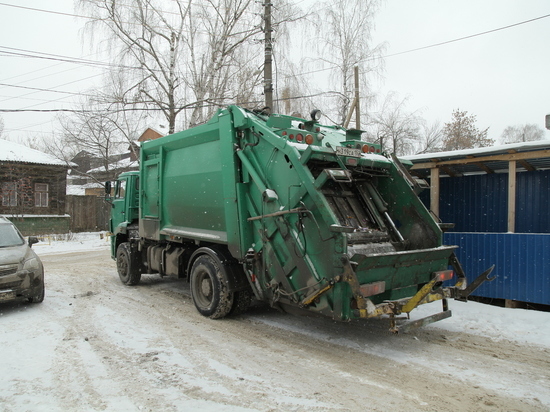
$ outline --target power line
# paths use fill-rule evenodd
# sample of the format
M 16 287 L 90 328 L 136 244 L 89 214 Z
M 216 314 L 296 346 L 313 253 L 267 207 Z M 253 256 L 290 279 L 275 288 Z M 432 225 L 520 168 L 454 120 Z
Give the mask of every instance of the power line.
M 93 95 L 83 93 L 75 92 L 63 91 L 51 89 L 40 88 L 23 86 L 6 84 L 4 83 L 0 83 L 0 86 L 7 87 L 17 88 L 31 90 L 46 92 L 58 93 L 65 94 L 82 96 L 93 97 Z M 19 97 L 11 97 L 14 98 L 21 98 Z
M 125 108 L 113 110 L 109 109 L 99 110 L 77 109 L 65 109 L 61 108 L 49 109 L 0 109 L 0 112 L 9 113 L 34 112 L 61 112 L 84 113 L 113 113 L 120 112 L 143 111 L 166 111 L 162 108 L 149 108 L 145 107 L 143 108 Z M 333 91 L 329 91 L 327 92 L 320 92 L 314 94 L 275 99 L 275 101 L 295 100 L 316 97 L 329 94 L 340 94 L 339 92 Z M 200 102 L 193 102 L 176 108 L 176 109 L 189 110 L 195 109 Z M 199 106 L 203 108 L 212 107 L 222 107 L 226 105 L 222 103 L 216 103 L 208 101 L 204 101 L 208 104 L 202 104 Z M 240 105 L 258 105 L 263 103 L 263 100 L 253 100 L 255 101 L 241 102 Z M 213 100 L 234 100 L 234 97 L 228 97 L 226 98 L 219 98 Z
M 377 57 L 370 57 L 360 60 L 358 63 L 391 57 L 414 52 L 426 49 L 440 46 L 460 41 L 484 35 L 514 27 L 550 17 L 550 14 L 549 14 L 509 25 L 486 31 L 462 37 L 450 40 L 416 48 L 404 51 Z M 296 74 L 289 75 L 286 77 L 294 77 L 326 71 L 338 68 L 337 64 L 326 68 L 318 69 Z
M 539 17 L 527 20 L 509 25 L 486 31 L 466 36 L 459 38 L 438 43 L 409 50 L 383 56 L 384 58 L 391 57 L 404 54 L 418 51 L 426 49 L 440 46 L 464 40 L 488 34 L 507 29 L 539 20 L 550 17 L 550 13 Z
M 83 18 L 89 20 L 104 20 L 106 19 L 90 16 L 73 14 L 71 13 L 59 12 L 51 10 L 35 8 L 23 6 L 16 5 L 0 2 L 0 6 L 4 6 L 39 12 L 72 17 Z M 161 10 L 154 9 L 155 12 L 160 15 L 169 14 L 180 16 L 182 15 L 176 12 Z M 142 26 L 142 24 L 138 22 L 120 22 L 131 25 Z M 117 5 L 122 6 L 142 10 L 139 6 L 125 5 Z M 256 15 L 257 13 L 252 12 L 245 10 L 242 12 L 244 13 Z M 198 30 L 196 33 L 208 34 L 208 32 Z M 204 6 L 204 4 L 192 3 L 196 6 Z M 164 28 L 159 26 L 150 26 L 156 28 Z M 186 30 L 187 33 L 191 33 L 191 31 Z
M 47 53 L 30 50 L 14 48 L 5 46 L 0 46 L 0 49 L 15 50 L 13 51 L 0 50 L 1 53 L 23 57 L 34 58 L 58 61 L 69 63 L 74 63 L 78 64 L 114 68 L 139 69 L 141 67 L 119 65 L 97 61 L 84 59 L 61 55 Z
M 84 18 L 88 19 L 90 18 L 89 16 L 85 16 L 68 13 L 48 10 L 29 7 L 11 4 L 5 3 L 0 3 L 1 6 L 4 6 L 16 8 L 28 10 L 41 12 L 59 15 L 62 15 L 72 17 Z

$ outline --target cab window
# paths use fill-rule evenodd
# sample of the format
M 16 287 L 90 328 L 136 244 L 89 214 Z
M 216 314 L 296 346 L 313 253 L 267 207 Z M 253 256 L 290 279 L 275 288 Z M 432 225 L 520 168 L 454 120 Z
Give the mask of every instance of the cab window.
M 114 197 L 117 198 L 123 198 L 125 194 L 126 188 L 126 180 L 120 180 L 116 182 L 115 193 Z

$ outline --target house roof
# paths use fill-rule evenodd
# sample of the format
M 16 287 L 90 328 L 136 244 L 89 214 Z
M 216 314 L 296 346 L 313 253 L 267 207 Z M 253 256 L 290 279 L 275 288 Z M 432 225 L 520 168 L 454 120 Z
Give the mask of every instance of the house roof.
M 53 156 L 14 142 L 0 139 L 0 161 L 27 163 L 62 166 L 68 167 L 73 164 L 69 165 L 65 162 L 56 158 Z
M 423 177 L 429 176 L 431 168 L 439 168 L 441 175 L 458 176 L 472 174 L 504 172 L 508 170 L 510 161 L 516 161 L 518 171 L 525 170 L 529 171 L 550 169 L 550 140 L 540 140 L 542 141 L 527 142 L 480 148 L 443 152 L 430 153 L 403 157 L 413 163 L 411 170 L 413 174 Z
M 132 160 L 131 158 L 127 158 L 112 162 L 108 165 L 112 171 L 131 167 L 138 167 L 140 163 L 136 160 Z M 104 166 L 100 166 L 102 167 L 95 168 L 88 171 L 88 173 L 98 173 L 105 172 L 106 170 Z

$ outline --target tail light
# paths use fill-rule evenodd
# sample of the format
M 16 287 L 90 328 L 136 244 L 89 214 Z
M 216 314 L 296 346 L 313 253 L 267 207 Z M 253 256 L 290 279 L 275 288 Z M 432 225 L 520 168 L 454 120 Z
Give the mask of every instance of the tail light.
M 385 290 L 385 281 L 380 281 L 376 282 L 365 284 L 360 285 L 360 290 L 361 294 L 365 297 L 367 297 L 379 294 L 384 292 Z
M 307 134 L 305 137 L 305 142 L 309 145 L 313 144 L 314 140 L 313 136 L 311 134 Z
M 302 141 L 303 143 L 304 137 L 301 133 L 300 133 L 296 135 L 296 141 L 301 143 Z
M 364 153 L 368 153 L 369 151 L 369 145 L 363 145 L 362 148 L 362 152 Z
M 449 280 L 453 278 L 454 274 L 453 270 L 443 270 L 445 271 L 441 271 L 435 272 L 435 279 L 436 277 L 438 281 L 443 282 L 447 280 Z

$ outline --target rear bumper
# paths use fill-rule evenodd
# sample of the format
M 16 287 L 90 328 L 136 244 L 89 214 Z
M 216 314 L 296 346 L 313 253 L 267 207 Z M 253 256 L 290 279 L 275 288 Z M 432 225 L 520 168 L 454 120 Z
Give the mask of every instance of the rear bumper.
M 366 309 L 354 309 L 354 316 L 360 318 L 370 318 L 388 315 L 393 319 L 394 317 L 404 313 L 409 313 L 419 305 L 432 302 L 439 300 L 453 299 L 465 301 L 469 295 L 483 283 L 486 281 L 492 281 L 495 277 L 489 277 L 494 268 L 494 265 L 479 275 L 468 287 L 466 284 L 466 279 L 462 274 L 454 286 L 448 287 L 436 287 L 438 281 L 435 278 L 422 287 L 415 295 L 409 298 L 392 301 L 386 301 L 377 305 L 373 304 L 370 299 L 365 299 Z M 408 327 L 405 329 L 413 329 L 420 326 L 450 317 L 451 313 L 447 308 L 446 302 L 444 302 L 444 311 L 440 313 L 411 323 L 416 324 Z M 395 329 L 395 323 L 391 326 Z

